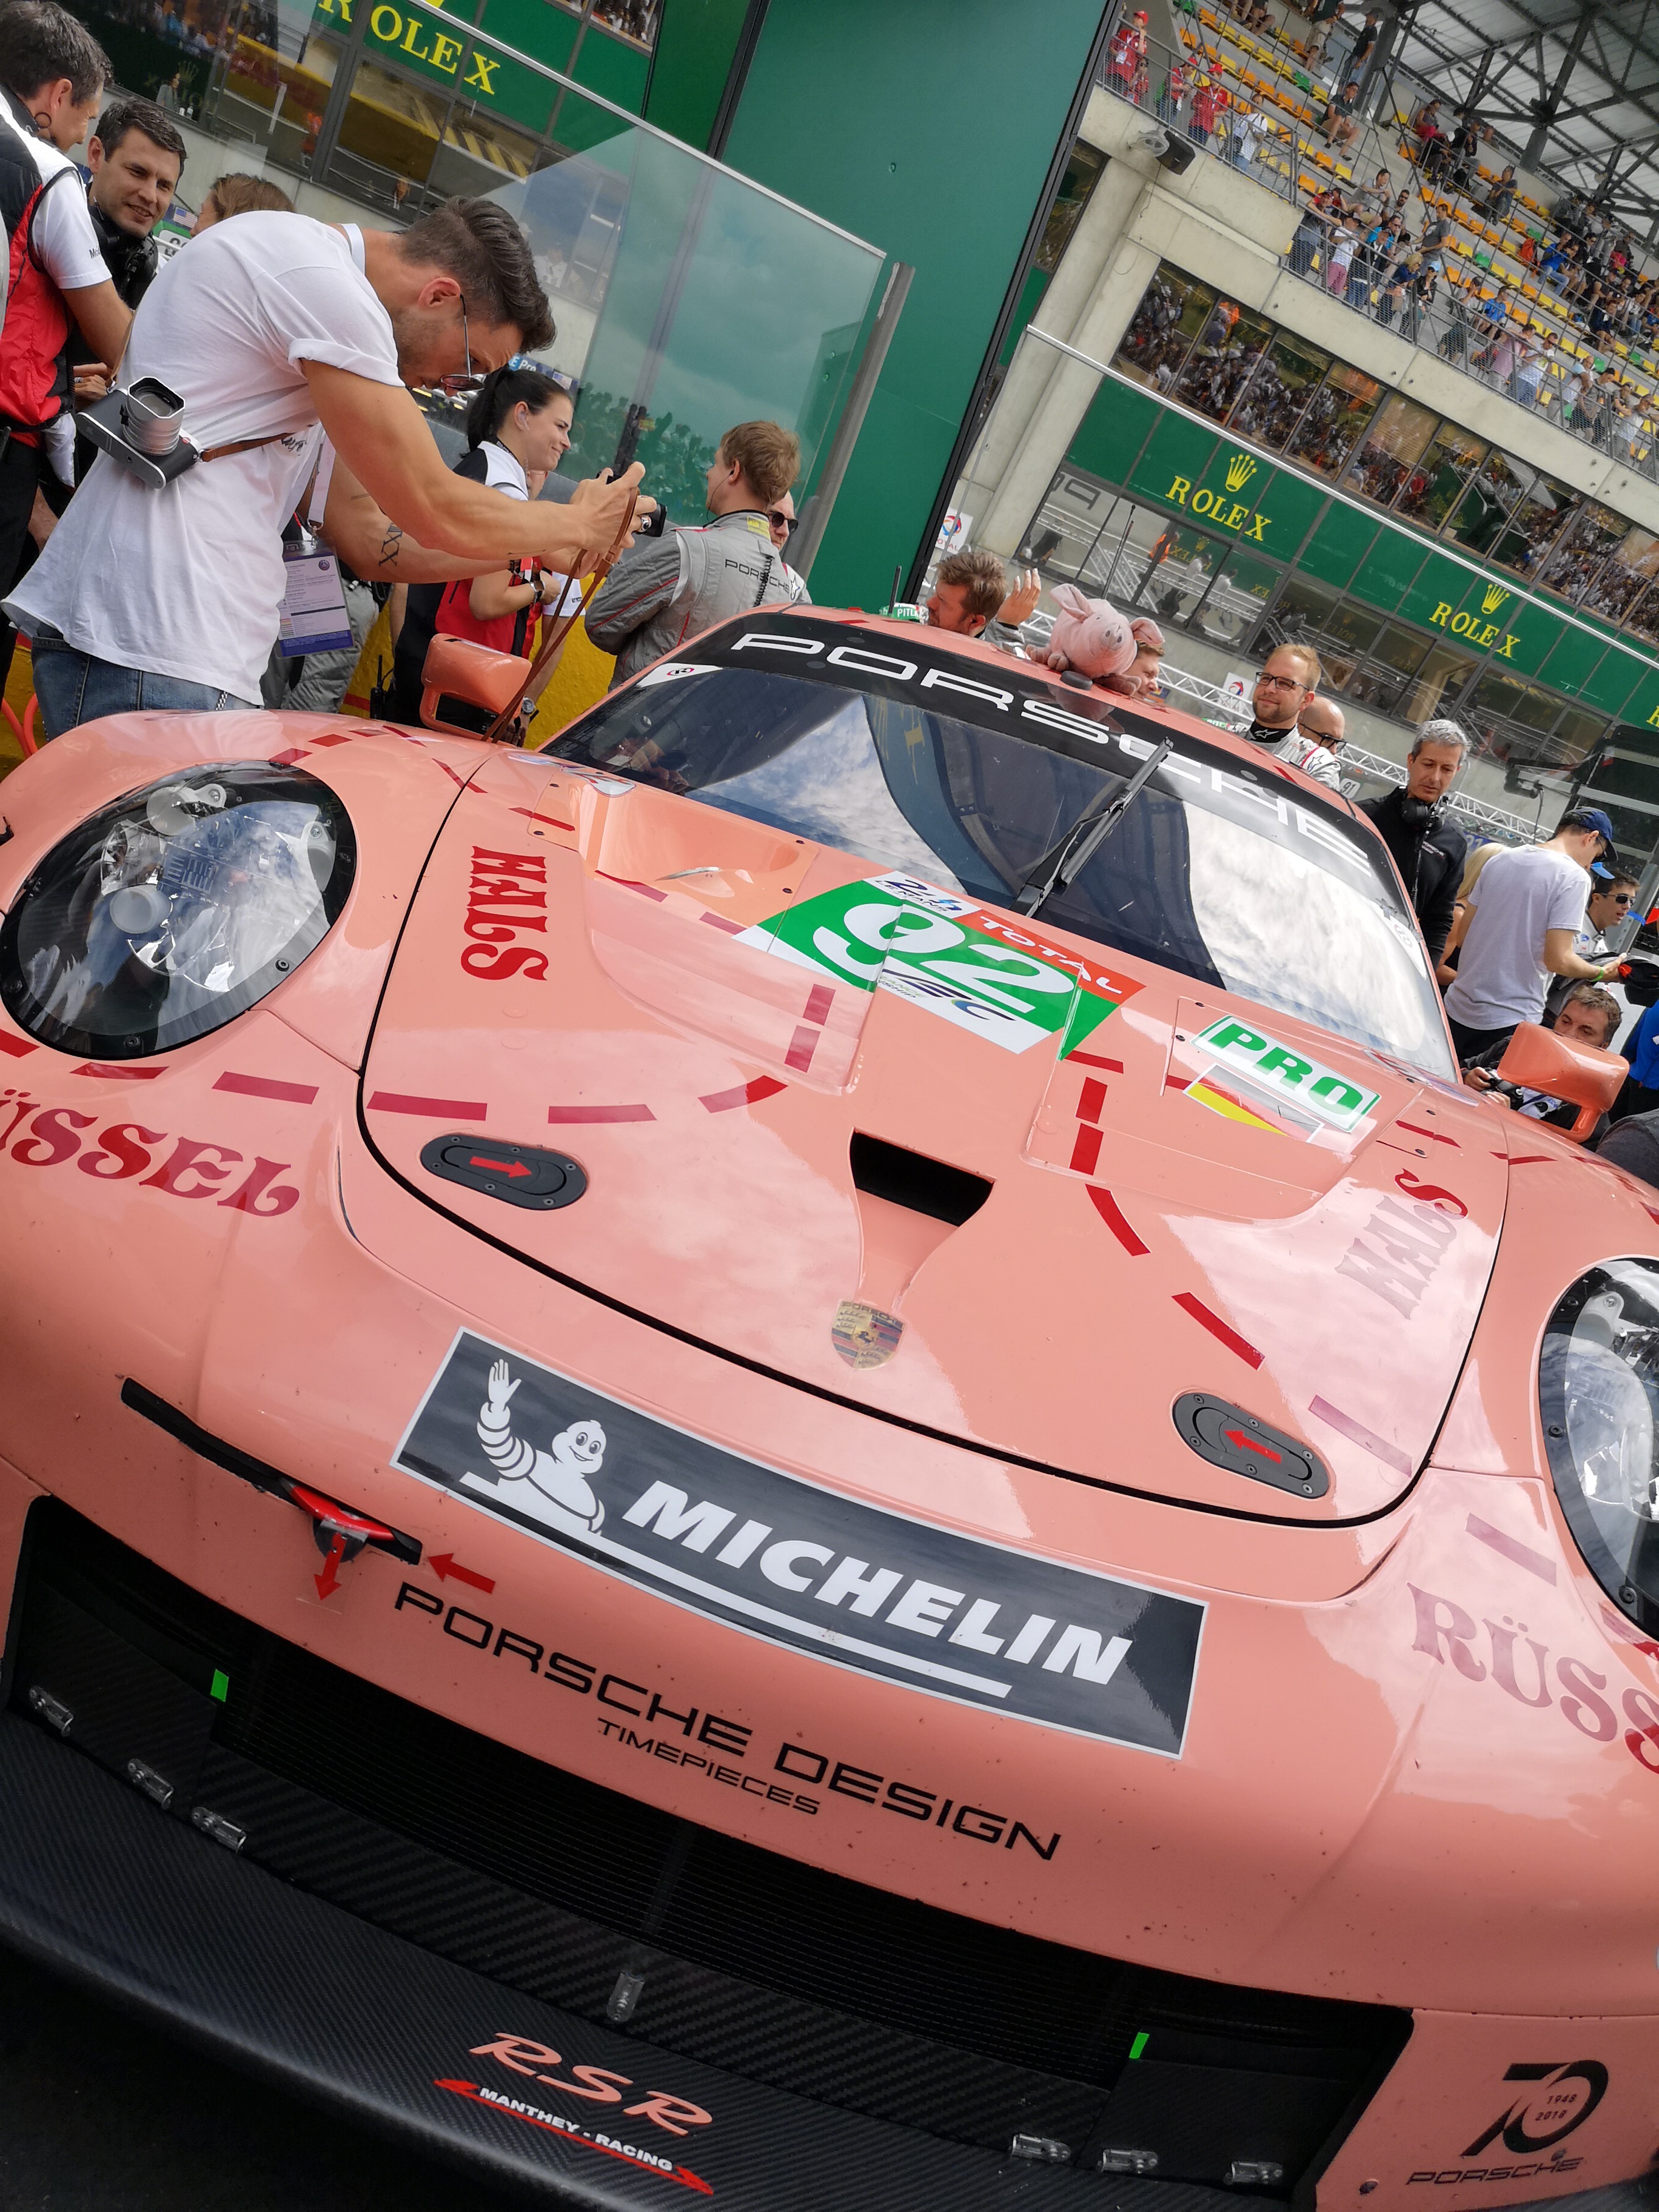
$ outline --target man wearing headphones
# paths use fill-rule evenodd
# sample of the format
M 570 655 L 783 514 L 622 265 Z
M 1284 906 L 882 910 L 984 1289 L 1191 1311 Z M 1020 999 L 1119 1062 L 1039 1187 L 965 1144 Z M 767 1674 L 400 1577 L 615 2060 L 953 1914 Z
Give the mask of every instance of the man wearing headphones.
M 1469 740 L 1455 721 L 1428 720 L 1420 726 L 1408 757 L 1407 783 L 1362 805 L 1360 811 L 1372 820 L 1389 849 L 1416 912 L 1432 965 L 1439 967 L 1450 927 L 1465 859 L 1464 840 L 1443 817 L 1442 800 L 1463 764 Z

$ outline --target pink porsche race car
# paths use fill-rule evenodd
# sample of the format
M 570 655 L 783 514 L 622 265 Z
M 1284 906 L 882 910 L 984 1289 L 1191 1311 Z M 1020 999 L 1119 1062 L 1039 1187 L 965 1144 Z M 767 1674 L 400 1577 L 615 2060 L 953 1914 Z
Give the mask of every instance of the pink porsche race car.
M 1644 2174 L 1659 2143 L 1658 1212 L 1648 1191 L 1556 1130 L 1462 1088 L 1425 950 L 1384 846 L 1345 800 L 1218 730 L 922 629 L 804 608 L 732 621 L 609 697 L 539 753 L 380 724 L 264 714 L 133 714 L 70 732 L 0 788 L 0 1186 L 6 1368 L 0 1414 L 0 1937 L 198 2042 L 443 2154 L 572 2205 L 801 2212 L 1203 2212 L 1243 2196 L 1338 2212 L 1523 2203 Z M 1594 1113 L 1623 1065 L 1530 1032 L 1522 1079 Z

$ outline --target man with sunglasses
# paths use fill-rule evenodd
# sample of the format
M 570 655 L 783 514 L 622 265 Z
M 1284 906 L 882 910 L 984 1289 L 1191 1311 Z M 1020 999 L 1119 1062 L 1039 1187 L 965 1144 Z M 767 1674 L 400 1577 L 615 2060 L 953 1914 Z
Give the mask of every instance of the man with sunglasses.
M 791 592 L 792 604 L 811 605 L 805 580 L 791 568 L 784 557 L 789 543 L 798 526 L 793 495 L 787 489 L 769 509 L 767 516 L 772 543 L 779 556 L 783 576 Z
M 529 554 L 561 573 L 579 574 L 617 539 L 643 471 L 578 484 L 569 502 L 524 504 L 450 471 L 407 386 L 465 387 L 520 349 L 550 344 L 554 325 L 524 234 L 507 211 L 486 200 L 454 199 L 400 233 L 323 223 L 297 214 L 258 211 L 215 225 L 161 270 L 140 307 L 125 360 L 127 378 L 153 377 L 183 399 L 185 427 L 201 459 L 159 489 L 102 453 L 6 611 L 32 641 L 42 722 L 49 737 L 98 715 L 139 708 L 258 706 L 262 674 L 278 634 L 285 583 L 281 532 L 303 500 L 342 559 L 364 582 L 413 583 L 488 573 Z
M 1585 922 L 1575 942 L 1575 951 L 1586 962 L 1610 957 L 1612 951 L 1607 937 L 1630 919 L 1639 886 L 1638 878 L 1605 859 L 1591 864 L 1591 888 L 1586 908 Z M 1548 1026 L 1577 985 L 1570 978 L 1558 977 L 1552 987 L 1546 1002 L 1544 1022 Z

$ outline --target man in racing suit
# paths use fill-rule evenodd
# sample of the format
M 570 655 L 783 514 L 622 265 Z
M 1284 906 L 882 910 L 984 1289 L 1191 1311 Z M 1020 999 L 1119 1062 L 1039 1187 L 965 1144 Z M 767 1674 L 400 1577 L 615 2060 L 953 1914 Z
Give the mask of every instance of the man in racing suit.
M 685 641 L 731 615 L 764 605 L 791 604 L 794 597 L 788 570 L 774 545 L 768 513 L 788 490 L 799 467 L 799 441 L 775 422 L 751 421 L 726 431 L 707 474 L 707 503 L 714 522 L 656 538 L 643 538 L 619 560 L 584 621 L 588 636 L 601 650 L 617 656 L 611 686 L 613 690 Z

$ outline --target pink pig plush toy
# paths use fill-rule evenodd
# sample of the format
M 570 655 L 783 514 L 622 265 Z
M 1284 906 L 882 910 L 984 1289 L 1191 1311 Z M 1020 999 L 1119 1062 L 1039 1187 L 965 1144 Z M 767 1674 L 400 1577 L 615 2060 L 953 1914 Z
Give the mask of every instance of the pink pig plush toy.
M 1078 586 L 1066 583 L 1056 587 L 1052 595 L 1060 611 L 1055 617 L 1046 659 L 1050 668 L 1075 669 L 1097 681 L 1120 676 L 1133 664 L 1137 650 L 1129 620 L 1104 599 L 1090 600 Z

